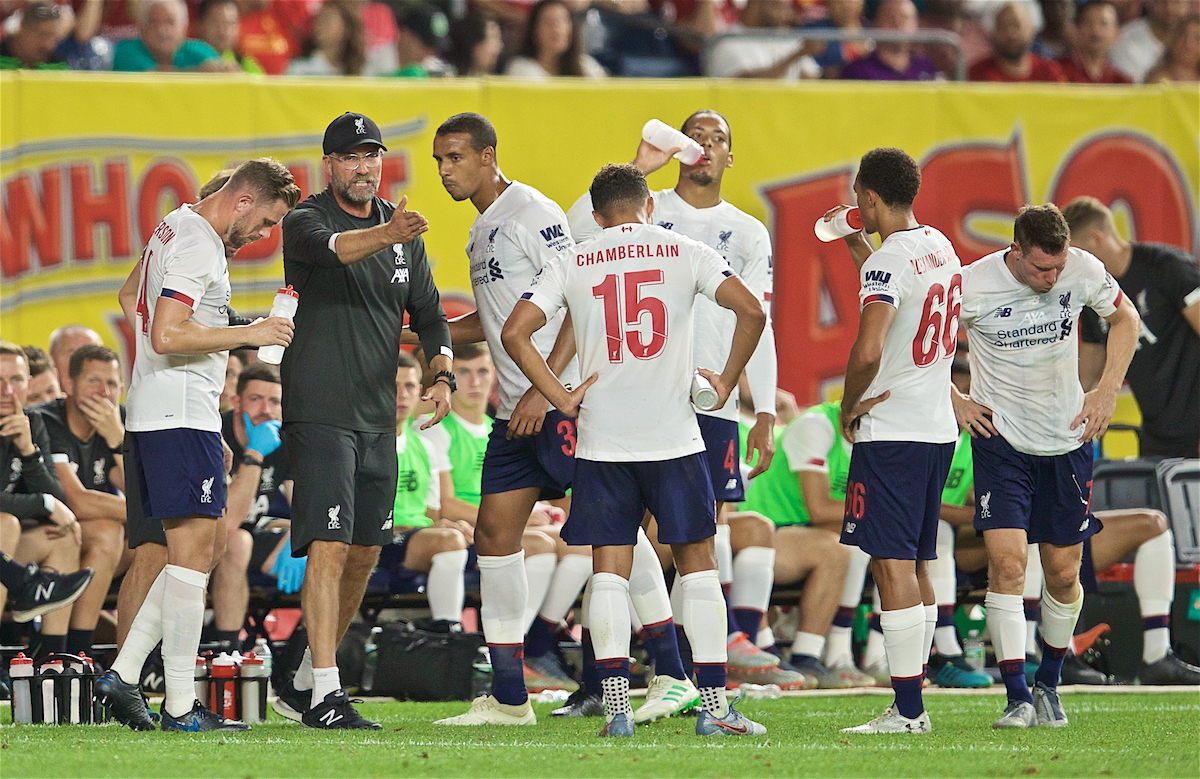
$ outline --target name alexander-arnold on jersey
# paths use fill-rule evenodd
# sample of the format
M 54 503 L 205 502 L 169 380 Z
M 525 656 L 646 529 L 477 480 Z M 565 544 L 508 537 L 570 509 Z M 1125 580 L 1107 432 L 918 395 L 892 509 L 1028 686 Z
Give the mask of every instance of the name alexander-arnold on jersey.
M 665 257 L 679 257 L 679 245 L 665 245 L 637 244 L 635 245 L 621 245 L 594 252 L 583 253 L 576 255 L 577 266 L 581 267 L 596 264 L 626 259 Z

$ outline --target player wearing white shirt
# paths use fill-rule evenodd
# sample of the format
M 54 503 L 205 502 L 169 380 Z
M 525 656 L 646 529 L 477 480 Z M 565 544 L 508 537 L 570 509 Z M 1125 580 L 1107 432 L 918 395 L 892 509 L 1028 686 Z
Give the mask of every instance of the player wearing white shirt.
M 654 207 L 643 175 L 631 165 L 608 165 L 597 174 L 590 191 L 603 234 L 558 257 L 545 268 L 510 316 L 502 335 L 505 348 L 537 388 L 567 415 L 579 415 L 579 439 L 573 511 L 562 531 L 565 541 L 592 545 L 594 573 L 588 609 L 608 721 L 601 736 L 632 736 L 634 723 L 628 697 L 630 624 L 627 603 L 635 540 L 646 509 L 658 519 L 660 541 L 671 544 L 682 582 L 687 631 L 691 640 L 703 710 L 697 724 L 698 735 L 763 734 L 766 729 L 742 717 L 725 701 L 725 609 L 713 557 L 714 504 L 701 435 L 687 396 L 692 373 L 692 312 L 696 294 L 702 294 L 737 313 L 731 352 L 721 374 L 701 369 L 717 389 L 722 406 L 758 341 L 766 317 L 759 301 L 713 249 L 649 223 Z M 571 312 L 584 383 L 570 392 L 553 375 L 531 337 L 564 307 Z
M 455 201 L 470 200 L 480 214 L 471 228 L 467 249 L 477 310 L 450 324 L 454 343 L 488 341 L 500 382 L 501 403 L 488 440 L 484 460 L 475 537 L 481 580 L 481 623 L 488 642 L 493 671 L 493 695 L 481 699 L 466 714 L 437 721 L 449 725 L 507 724 L 523 725 L 536 723 L 526 690 L 523 654 L 529 587 L 521 538 L 532 509 L 539 499 L 562 498 L 574 478 L 575 421 L 550 408 L 547 400 L 529 383 L 509 359 L 500 342 L 501 327 L 519 297 L 551 257 L 573 246 L 562 209 L 533 188 L 505 178 L 496 159 L 497 135 L 490 121 L 476 113 L 461 113 L 447 119 L 436 131 L 433 152 L 444 187 Z M 561 317 L 539 339 L 538 346 L 561 376 L 574 350 L 572 331 Z M 551 588 L 581 590 L 590 572 L 569 566 L 559 566 L 572 581 L 551 580 Z
M 153 728 L 137 683 L 144 660 L 161 639 L 167 692 L 162 709 L 163 730 L 246 730 L 246 725 L 216 716 L 196 700 L 193 676 L 203 617 L 208 572 L 223 553 L 225 533 L 218 520 L 224 507 L 224 477 L 229 468 L 220 432 L 219 396 L 223 385 L 227 350 L 242 346 L 288 345 L 294 327 L 289 319 L 274 317 L 246 326 L 228 327 L 229 285 L 225 254 L 266 236 L 297 201 L 300 193 L 287 169 L 275 160 L 264 158 L 242 164 L 219 191 L 192 207 L 185 205 L 167 215 L 153 233 L 138 264 L 120 291 L 120 303 L 135 333 L 137 349 L 129 397 L 127 426 L 132 435 L 133 473 L 137 473 L 144 522 L 161 522 L 166 532 L 167 564 L 147 593 L 116 661 L 97 686 L 119 720 L 135 729 Z
M 756 421 L 747 438 L 746 462 L 755 462 L 750 479 L 767 470 L 773 455 L 777 366 L 773 332 L 769 320 L 772 280 L 770 236 L 764 224 L 720 197 L 724 172 L 733 165 L 731 132 L 725 118 L 712 110 L 699 110 L 687 118 L 681 130 L 704 148 L 706 156 L 695 166 L 680 164 L 676 187 L 654 193 L 654 223 L 707 245 L 720 253 L 762 302 L 768 313 L 768 323 L 745 372 L 755 404 Z M 718 525 L 716 548 L 723 589 L 728 600 L 729 663 L 739 681 L 792 687 L 805 681 L 795 670 L 779 666 L 778 658 L 754 647 L 762 614 L 770 603 L 771 577 L 753 574 L 774 567 L 774 527 L 755 515 L 742 515 L 729 520 L 729 504 L 744 500 L 744 480 L 739 466 L 740 440 L 737 424 L 737 390 L 733 401 L 717 411 L 697 411 L 717 503 Z M 701 296 L 696 300 L 693 361 L 696 366 L 720 364 L 727 356 L 734 325 L 734 315 Z M 572 207 L 568 215 L 574 238 L 580 242 L 600 229 L 592 215 L 591 196 L 584 194 Z M 632 164 L 647 175 L 669 163 L 671 150 L 659 150 L 642 141 Z
M 1057 692 L 1062 666 L 1084 599 L 1079 577 L 1082 543 L 1102 527 L 1090 511 L 1094 438 L 1106 429 L 1139 337 L 1140 317 L 1096 256 L 1070 246 L 1066 220 L 1053 204 L 1024 207 L 1014 223 L 1014 241 L 1009 248 L 976 261 L 964 271 L 962 318 L 969 337 L 972 385 L 970 398 L 953 391 L 956 417 L 972 433 L 976 503 L 975 528 L 983 534 L 989 561 L 988 623 L 1008 696 L 1008 707 L 994 728 L 1062 727 L 1068 723 Z M 1041 604 L 1042 635 L 1045 647 L 1031 695 L 1025 676 L 1026 627 L 1022 598 L 1029 544 L 1038 544 L 1046 583 Z M 1092 309 L 1110 324 L 1106 365 L 1097 389 L 1085 394 L 1079 382 L 1077 324 L 1084 306 Z
M 845 732 L 876 733 L 926 733 L 932 728 L 920 694 L 938 615 L 927 563 L 934 558 L 942 493 L 958 433 L 950 403 L 950 366 L 956 349 L 961 286 L 961 264 L 946 236 L 916 220 L 911 207 L 920 187 L 920 171 L 915 161 L 901 149 L 877 148 L 864 155 L 853 187 L 866 232 L 879 232 L 883 243 L 874 253 L 861 231 L 845 238 L 861 276 L 859 332 L 848 361 L 840 418 L 843 435 L 853 443 L 841 540 L 870 554 L 882 604 L 880 619 L 896 701 L 878 718 Z

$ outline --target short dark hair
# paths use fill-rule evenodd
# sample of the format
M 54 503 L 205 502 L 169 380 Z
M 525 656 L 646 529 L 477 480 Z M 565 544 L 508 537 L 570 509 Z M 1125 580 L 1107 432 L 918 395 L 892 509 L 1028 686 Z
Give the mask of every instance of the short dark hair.
M 483 356 L 490 356 L 490 350 L 486 342 L 479 342 L 456 345 L 454 349 L 455 360 L 473 360 Z
M 1112 3 L 1107 0 L 1088 0 L 1080 4 L 1076 7 L 1075 20 L 1076 24 L 1081 23 L 1084 13 L 1092 9 L 1099 9 L 1110 8 L 1117 14 L 1116 8 Z
M 85 344 L 72 353 L 68 366 L 68 375 L 74 381 L 81 373 L 86 361 L 115 362 L 120 363 L 118 354 L 113 350 L 107 347 L 93 344 Z
M 637 168 L 630 164 L 607 164 L 597 172 L 590 187 L 593 209 L 607 218 L 621 208 L 635 208 L 645 203 L 650 196 L 649 190 L 645 177 Z
M 728 145 L 731 150 L 732 146 L 732 134 L 729 122 L 724 116 L 717 111 L 712 109 L 701 109 L 688 116 L 679 129 L 686 134 L 687 125 L 694 119 L 703 116 L 714 116 L 721 120 L 725 126 Z
M 238 378 L 236 393 L 240 396 L 250 381 L 261 381 L 276 384 L 281 384 L 280 374 L 275 366 L 260 362 L 255 362 L 242 370 Z
M 417 370 L 419 375 L 422 371 L 422 367 L 416 358 L 409 352 L 402 349 L 398 355 L 398 368 L 413 369 Z
M 493 124 L 486 117 L 474 112 L 465 112 L 451 116 L 440 125 L 436 132 L 435 137 L 451 134 L 470 134 L 472 148 L 477 152 L 481 153 L 488 147 L 496 148 L 498 143 L 496 131 Z
M 864 154 L 860 161 L 858 177 L 861 186 L 878 194 L 885 204 L 892 208 L 903 208 L 910 207 L 916 198 L 921 182 L 921 171 L 915 160 L 902 149 L 890 147 L 875 148 Z
M 46 351 L 35 345 L 26 345 L 21 347 L 24 353 L 29 370 L 30 377 L 33 378 L 53 369 L 54 367 Z
M 1072 235 L 1081 235 L 1083 231 L 1094 228 L 1105 229 L 1111 222 L 1111 212 L 1099 199 L 1089 196 L 1080 196 L 1073 199 L 1062 208 L 1062 214 Z
M 236 0 L 202 0 L 197 7 L 196 16 L 197 20 L 203 20 L 208 13 L 214 8 L 226 5 L 233 5 L 236 7 Z
M 1014 241 L 1024 253 L 1036 248 L 1050 255 L 1058 255 L 1067 249 L 1070 238 L 1070 231 L 1066 219 L 1056 205 L 1050 203 L 1042 205 L 1026 205 L 1020 211 L 1014 223 Z
M 258 196 L 268 201 L 283 200 L 291 210 L 298 202 L 301 194 L 290 171 L 279 161 L 269 157 L 263 157 L 242 163 L 234 171 L 229 180 L 235 190 L 243 187 L 252 191 Z

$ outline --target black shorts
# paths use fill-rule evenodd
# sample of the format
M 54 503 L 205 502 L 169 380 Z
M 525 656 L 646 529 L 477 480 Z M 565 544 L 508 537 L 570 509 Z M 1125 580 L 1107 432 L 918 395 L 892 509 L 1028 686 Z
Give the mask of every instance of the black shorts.
M 392 536 L 392 518 L 397 486 L 397 462 L 394 433 L 367 433 L 323 424 L 290 422 L 283 426 L 282 432 L 287 449 L 291 477 L 295 483 L 292 504 L 292 553 L 294 557 L 304 557 L 312 540 L 336 541 L 362 546 L 380 546 L 390 543 Z

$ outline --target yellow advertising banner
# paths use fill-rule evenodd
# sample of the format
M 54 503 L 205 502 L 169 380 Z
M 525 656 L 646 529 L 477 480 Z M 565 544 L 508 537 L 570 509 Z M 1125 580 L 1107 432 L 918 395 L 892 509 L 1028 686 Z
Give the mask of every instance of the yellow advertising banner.
M 306 195 L 325 186 L 320 144 L 327 123 L 348 109 L 375 119 L 388 146 L 382 194 L 423 213 L 431 225 L 425 239 L 449 311 L 470 310 L 470 286 L 463 246 L 475 212 L 469 202 L 454 203 L 441 186 L 430 150 L 438 123 L 458 111 L 477 111 L 491 118 L 499 133 L 498 159 L 506 176 L 537 187 L 567 210 L 603 163 L 632 159 L 643 123 L 654 116 L 677 126 L 694 110 L 711 107 L 728 118 L 736 164 L 724 174 L 723 197 L 766 223 L 774 241 L 774 304 L 781 384 L 806 404 L 836 391 L 857 325 L 857 277 L 842 243 L 822 244 L 813 235 L 813 223 L 830 205 L 848 201 L 856 163 L 863 152 L 877 146 L 900 146 L 921 162 L 924 179 L 916 216 L 948 234 L 966 263 L 1009 243 L 1012 217 L 1025 202 L 1062 202 L 1089 193 L 1112 205 L 1126 234 L 1198 250 L 1200 94 L 1193 86 L 1099 87 L 1044 85 L 815 83 L 709 81 L 516 83 L 503 80 L 410 81 L 398 80 L 253 78 L 205 75 L 146 76 L 8 72 L 0 75 L 0 261 L 0 330 L 6 340 L 45 345 L 50 331 L 64 322 L 83 322 L 129 354 L 116 293 L 162 214 L 194 196 L 212 173 L 250 157 L 272 155 L 290 167 Z M 231 263 L 234 307 L 247 314 L 264 313 L 283 277 L 278 230 L 270 238 L 245 248 Z M 652 188 L 670 188 L 679 173 L 674 163 L 651 177 Z

